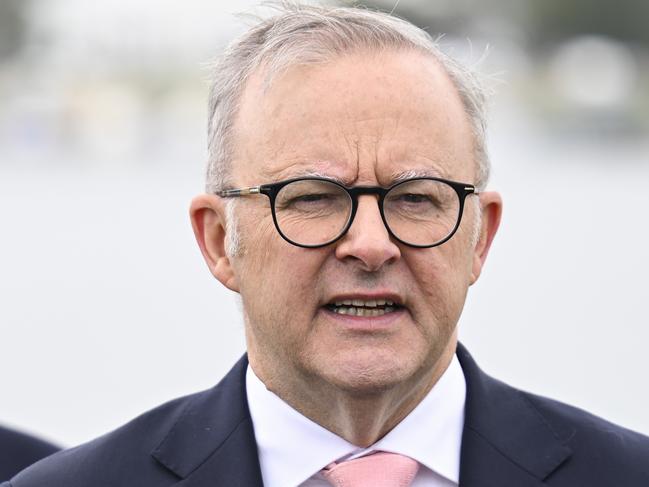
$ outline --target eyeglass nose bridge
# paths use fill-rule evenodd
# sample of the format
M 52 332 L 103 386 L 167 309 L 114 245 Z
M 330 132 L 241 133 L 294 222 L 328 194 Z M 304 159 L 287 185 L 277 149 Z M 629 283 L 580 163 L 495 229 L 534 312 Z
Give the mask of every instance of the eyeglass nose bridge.
M 357 186 L 350 188 L 344 188 L 350 197 L 352 205 L 350 215 L 348 221 L 340 235 L 338 236 L 337 240 L 342 239 L 347 234 L 355 219 L 359 204 L 359 197 L 363 195 L 374 195 L 378 196 L 377 203 L 378 208 L 381 219 L 386 230 L 391 237 L 401 241 L 391 230 L 386 220 L 383 207 L 383 204 L 385 197 L 389 190 L 378 186 Z

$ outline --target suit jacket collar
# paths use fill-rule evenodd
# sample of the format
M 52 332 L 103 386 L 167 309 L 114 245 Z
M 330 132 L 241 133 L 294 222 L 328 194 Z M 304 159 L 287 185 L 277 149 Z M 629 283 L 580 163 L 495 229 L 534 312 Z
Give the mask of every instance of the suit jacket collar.
M 545 479 L 570 457 L 571 451 L 561 439 L 568 438 L 572 432 L 562 431 L 548 423 L 524 394 L 488 376 L 481 371 L 463 346 L 459 343 L 457 352 L 467 383 L 467 396 L 465 410 L 465 422 L 462 440 L 460 472 L 460 487 L 541 487 Z M 249 412 L 245 388 L 245 375 L 248 362 L 245 355 L 216 387 L 193 397 L 152 454 L 155 459 L 179 477 L 178 487 L 229 487 L 236 486 L 263 487 L 253 427 Z
M 523 393 L 490 377 L 480 370 L 465 348 L 459 343 L 457 352 L 467 383 L 467 396 L 465 408 L 465 422 L 462 441 L 460 473 L 460 487 L 537 487 L 543 485 L 543 481 L 571 456 L 572 450 L 564 445 L 563 439 L 568 439 L 572 432 L 562 431 L 549 423 Z
M 248 363 L 247 356 L 243 356 L 217 386 L 192 398 L 178 419 L 152 453 L 155 459 L 178 476 L 180 480 L 176 487 L 232 487 L 236 486 L 259 487 L 263 486 L 252 422 L 249 413 L 245 388 L 245 375 Z

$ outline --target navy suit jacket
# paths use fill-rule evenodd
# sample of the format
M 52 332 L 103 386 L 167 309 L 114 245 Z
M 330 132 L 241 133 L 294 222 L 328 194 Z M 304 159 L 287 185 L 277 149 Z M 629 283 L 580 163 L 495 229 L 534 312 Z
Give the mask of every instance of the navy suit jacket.
M 210 390 L 172 401 L 145 414 L 113 432 L 81 446 L 54 455 L 32 466 L 1 487 L 263 487 L 253 427 L 247 404 L 245 382 L 247 360 L 245 355 L 220 383 Z M 466 416 L 461 449 L 460 487 L 649 487 L 649 438 L 614 425 L 578 409 L 515 389 L 488 376 L 480 370 L 466 350 L 460 345 L 457 353 L 467 381 Z
M 33 463 L 59 450 L 59 448 L 51 444 L 37 438 L 9 429 L 0 426 L 0 481 L 7 480 Z

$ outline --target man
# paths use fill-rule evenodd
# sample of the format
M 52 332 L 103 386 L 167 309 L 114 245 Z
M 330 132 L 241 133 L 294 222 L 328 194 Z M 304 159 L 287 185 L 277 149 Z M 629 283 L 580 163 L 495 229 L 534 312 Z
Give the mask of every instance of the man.
M 512 487 L 649 486 L 649 439 L 559 403 L 518 391 L 483 374 L 457 340 L 457 323 L 469 288 L 479 277 L 500 220 L 502 202 L 498 194 L 485 191 L 489 166 L 484 145 L 484 93 L 476 75 L 440 53 L 432 40 L 420 30 L 396 18 L 359 9 L 337 9 L 294 6 L 253 28 L 229 47 L 216 67 L 210 102 L 208 191 L 191 202 L 191 217 L 196 238 L 211 272 L 224 285 L 242 296 L 248 353 L 214 389 L 167 403 L 102 438 L 57 455 L 21 473 L 3 487 L 76 486 L 415 486 Z
M 35 462 L 59 450 L 59 448 L 42 440 L 17 431 L 0 426 L 0 480 L 7 480 L 20 471 Z

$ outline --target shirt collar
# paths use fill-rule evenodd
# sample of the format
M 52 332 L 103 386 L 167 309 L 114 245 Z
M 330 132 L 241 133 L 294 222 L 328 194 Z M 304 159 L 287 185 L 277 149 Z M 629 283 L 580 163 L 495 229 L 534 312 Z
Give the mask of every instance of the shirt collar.
M 264 485 L 268 487 L 299 485 L 330 463 L 339 459 L 359 457 L 375 450 L 387 451 L 406 455 L 446 478 L 457 483 L 459 478 L 461 438 L 464 420 L 464 406 L 466 395 L 466 384 L 458 359 L 454 356 L 448 368 L 421 402 L 401 422 L 379 441 L 367 448 L 359 448 L 302 415 L 267 389 L 249 365 L 246 376 L 247 397 L 255 433 Z

